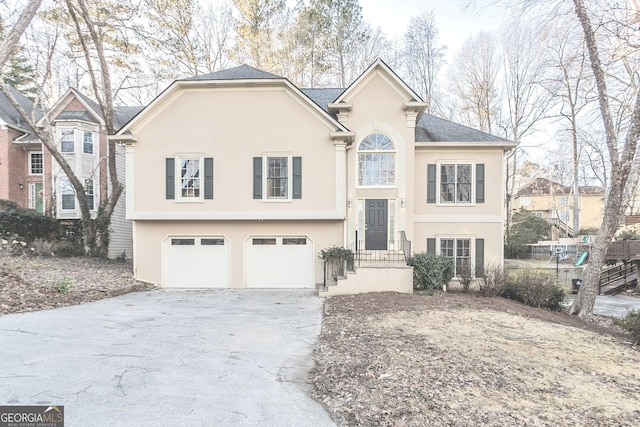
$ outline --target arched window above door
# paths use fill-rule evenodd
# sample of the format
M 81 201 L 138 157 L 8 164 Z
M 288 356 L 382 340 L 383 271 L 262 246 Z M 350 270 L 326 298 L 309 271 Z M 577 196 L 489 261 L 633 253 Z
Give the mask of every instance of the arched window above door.
M 395 186 L 395 146 L 393 142 L 387 135 L 380 133 L 374 133 L 365 137 L 360 143 L 358 147 L 358 186 Z

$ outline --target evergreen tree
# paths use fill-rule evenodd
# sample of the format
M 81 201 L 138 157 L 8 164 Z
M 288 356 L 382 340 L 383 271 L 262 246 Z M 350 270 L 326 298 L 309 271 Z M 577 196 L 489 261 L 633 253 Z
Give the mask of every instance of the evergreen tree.
M 33 99 L 37 92 L 37 86 L 34 68 L 30 64 L 24 53 L 24 48 L 18 45 L 13 50 L 7 62 L 2 65 L 0 72 L 4 78 L 4 82 L 12 86 L 28 97 Z M 0 43 L 4 38 L 4 25 L 0 17 Z

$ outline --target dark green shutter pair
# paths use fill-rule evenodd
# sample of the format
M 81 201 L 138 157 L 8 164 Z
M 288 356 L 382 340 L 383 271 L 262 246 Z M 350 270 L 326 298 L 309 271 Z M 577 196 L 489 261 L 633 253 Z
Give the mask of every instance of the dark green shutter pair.
M 166 180 L 166 199 L 175 199 L 175 158 L 166 158 L 166 174 L 165 172 Z M 204 159 L 204 199 L 213 199 L 213 158 L 208 157 Z
M 427 203 L 436 203 L 436 193 L 437 171 L 436 164 L 427 164 Z M 476 192 L 475 203 L 484 203 L 485 199 L 484 182 L 485 184 L 484 164 L 476 164 Z
M 484 238 L 476 238 L 475 241 L 475 277 L 484 277 Z M 427 238 L 427 253 L 436 253 L 436 238 Z
M 262 165 L 263 157 L 253 157 L 253 199 L 262 199 Z M 301 157 L 292 157 L 292 197 L 294 199 L 301 199 L 301 193 L 302 189 L 301 184 Z

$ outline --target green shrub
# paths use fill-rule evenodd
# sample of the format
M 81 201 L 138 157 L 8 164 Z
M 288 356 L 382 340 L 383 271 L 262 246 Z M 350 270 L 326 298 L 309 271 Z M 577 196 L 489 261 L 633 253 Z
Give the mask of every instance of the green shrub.
M 54 288 L 57 292 L 62 293 L 68 293 L 71 289 L 71 288 L 75 283 L 75 279 L 70 277 L 65 277 L 62 281 L 55 285 Z
M 630 332 L 630 338 L 637 343 L 640 343 L 640 310 L 632 310 L 627 313 L 625 317 L 621 319 L 615 319 L 614 323 Z
M 514 270 L 507 278 L 507 282 L 500 295 L 506 298 L 512 299 L 533 307 L 542 308 L 558 311 L 563 310 L 563 303 L 566 297 L 566 291 L 555 283 L 555 276 L 547 271 L 529 268 Z
M 484 274 L 478 280 L 478 284 L 481 294 L 486 297 L 494 297 L 500 295 L 506 284 L 506 274 L 503 268 L 498 264 L 489 263 L 484 268 Z
M 325 272 L 327 278 L 329 278 L 335 282 L 339 277 L 341 278 L 346 276 L 346 271 L 353 271 L 354 255 L 353 250 L 342 247 L 333 246 L 332 247 L 321 250 L 319 256 L 324 262 L 325 260 L 327 270 Z
M 27 210 L 20 208 L 15 209 L 0 209 L 0 235 L 7 237 L 15 237 L 30 243 L 38 239 L 43 239 L 48 240 L 59 234 L 59 229 L 58 222 L 52 217 L 42 215 L 33 210 Z
M 413 274 L 414 289 L 419 290 L 427 290 L 440 288 L 448 283 L 453 278 L 454 266 L 452 259 L 440 255 L 424 252 L 415 254 L 411 259 L 409 264 L 414 267 Z

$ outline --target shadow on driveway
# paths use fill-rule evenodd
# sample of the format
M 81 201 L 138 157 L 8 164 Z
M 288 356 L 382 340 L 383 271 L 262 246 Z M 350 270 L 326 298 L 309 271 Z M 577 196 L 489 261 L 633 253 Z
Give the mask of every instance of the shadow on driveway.
M 160 290 L 130 294 L 86 304 L 47 311 L 0 316 L 0 340 L 3 354 L 0 360 L 0 405 L 64 405 L 67 426 L 335 426 L 323 407 L 309 396 L 308 371 L 313 366 L 312 351 L 320 331 L 322 302 L 313 291 L 283 290 L 257 290 L 169 291 Z

